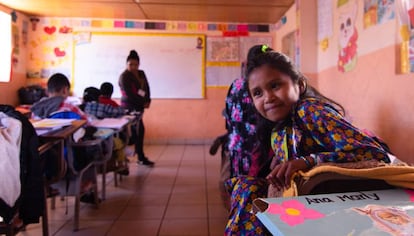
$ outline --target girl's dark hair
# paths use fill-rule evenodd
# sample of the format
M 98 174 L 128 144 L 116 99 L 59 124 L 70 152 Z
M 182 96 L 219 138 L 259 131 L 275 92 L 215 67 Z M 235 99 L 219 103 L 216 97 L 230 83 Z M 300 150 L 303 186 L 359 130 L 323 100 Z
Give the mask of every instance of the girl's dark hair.
M 66 88 L 70 88 L 70 83 L 67 77 L 63 74 L 59 73 L 55 73 L 49 78 L 47 84 L 47 91 L 53 93 L 62 91 L 62 89 Z
M 128 62 L 129 60 L 133 59 L 138 61 L 139 63 L 140 59 L 138 54 L 135 50 L 131 50 L 128 56 L 126 61 Z
M 296 67 L 289 57 L 282 53 L 274 51 L 268 47 L 261 45 L 254 45 L 248 52 L 252 51 L 251 55 L 248 56 L 246 71 L 246 78 L 249 82 L 249 76 L 255 69 L 265 65 L 277 70 L 284 74 L 289 76 L 294 83 L 299 84 L 303 84 L 305 89 L 300 95 L 300 99 L 309 98 L 314 98 L 327 103 L 340 114 L 345 115 L 345 110 L 342 105 L 327 97 L 321 94 L 318 90 L 307 83 L 307 79 Z M 270 137 L 272 129 L 278 125 L 266 119 L 256 112 L 258 117 L 257 131 L 258 137 L 262 145 L 270 146 Z

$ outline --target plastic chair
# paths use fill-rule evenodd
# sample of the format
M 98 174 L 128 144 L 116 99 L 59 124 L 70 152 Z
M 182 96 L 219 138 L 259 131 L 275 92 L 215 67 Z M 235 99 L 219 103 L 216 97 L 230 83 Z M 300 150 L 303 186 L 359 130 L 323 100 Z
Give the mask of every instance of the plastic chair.
M 62 179 L 52 184 L 54 188 L 58 189 L 62 197 L 67 196 L 75 196 L 74 222 L 73 230 L 76 231 L 79 229 L 79 220 L 80 200 L 83 195 L 89 192 L 94 192 L 94 203 L 97 208 L 99 207 L 97 174 L 96 165 L 101 165 L 107 161 L 108 153 L 112 153 L 112 131 L 110 130 L 104 135 L 94 135 L 94 139 L 90 140 L 84 140 L 76 142 L 73 137 L 65 141 L 66 150 L 67 172 L 65 178 Z M 59 112 L 50 116 L 49 118 L 77 119 L 81 117 L 73 112 Z M 105 177 L 103 174 L 103 187 L 102 196 L 105 197 Z M 52 208 L 54 208 L 54 198 L 52 198 Z M 89 158 L 88 162 L 83 158 Z M 75 154 L 83 154 L 82 156 Z M 86 152 L 88 155 L 84 155 Z

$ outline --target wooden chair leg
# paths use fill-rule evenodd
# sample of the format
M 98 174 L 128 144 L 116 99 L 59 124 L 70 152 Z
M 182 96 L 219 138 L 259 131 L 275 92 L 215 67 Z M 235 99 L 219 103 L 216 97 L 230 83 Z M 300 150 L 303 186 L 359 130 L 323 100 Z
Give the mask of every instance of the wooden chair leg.
M 116 188 L 118 185 L 118 175 L 116 171 L 116 170 L 112 173 L 114 173 L 114 184 Z
M 47 236 L 49 235 L 48 224 L 48 217 L 47 200 L 47 190 L 48 186 L 45 185 L 44 188 L 44 206 L 42 216 L 42 228 L 43 236 Z
M 75 199 L 75 207 L 74 218 L 74 222 L 73 231 L 75 232 L 79 230 L 79 220 L 80 204 L 80 194 L 76 194 Z
M 106 166 L 107 166 L 105 162 L 103 165 L 102 163 L 102 191 L 101 196 L 102 194 L 102 200 L 105 200 L 106 198 L 106 173 L 107 169 Z

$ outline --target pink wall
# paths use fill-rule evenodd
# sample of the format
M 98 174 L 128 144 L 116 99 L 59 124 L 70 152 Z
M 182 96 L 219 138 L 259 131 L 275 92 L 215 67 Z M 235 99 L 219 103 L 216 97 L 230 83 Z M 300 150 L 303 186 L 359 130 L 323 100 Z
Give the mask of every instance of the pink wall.
M 400 159 L 414 163 L 414 146 L 411 142 L 412 135 L 414 135 L 414 106 L 412 102 L 414 99 L 414 82 L 412 74 L 404 75 L 397 75 L 395 66 L 397 46 L 392 46 L 377 51 L 358 58 L 358 65 L 355 70 L 346 74 L 339 73 L 335 67 L 320 72 L 318 76 L 318 83 L 320 91 L 344 105 L 351 119 L 358 127 L 370 129 L 382 137 Z
M 317 8 L 317 0 L 301 1 L 300 19 L 299 26 L 301 32 L 300 43 L 301 71 L 311 79 L 310 83 L 317 88 L 324 94 L 340 103 L 344 106 L 351 121 L 358 127 L 371 130 L 385 140 L 397 157 L 410 163 L 414 163 L 414 146 L 410 141 L 410 136 L 414 134 L 414 106 L 411 102 L 414 98 L 412 90 L 414 86 L 413 74 L 399 75 L 399 49 L 400 42 L 397 17 L 384 23 L 367 27 L 363 26 L 363 1 L 348 0 L 348 4 L 357 3 L 358 12 L 354 21 L 358 32 L 357 51 L 357 63 L 355 68 L 348 72 L 342 73 L 337 70 L 340 20 L 339 22 L 339 14 L 343 9 L 339 9 L 335 3 L 332 7 L 333 14 L 332 23 L 332 35 L 327 38 L 328 46 L 323 49 L 317 40 L 318 24 L 316 16 Z
M 227 88 L 218 88 L 208 87 L 206 93 L 206 99 L 188 100 L 171 100 L 157 99 L 152 101 L 151 106 L 144 114 L 144 122 L 146 129 L 146 139 L 150 142 L 155 143 L 159 142 L 166 143 L 204 143 L 205 140 L 210 140 L 225 132 L 225 126 L 224 119 L 221 114 L 224 107 L 224 102 L 227 92 Z

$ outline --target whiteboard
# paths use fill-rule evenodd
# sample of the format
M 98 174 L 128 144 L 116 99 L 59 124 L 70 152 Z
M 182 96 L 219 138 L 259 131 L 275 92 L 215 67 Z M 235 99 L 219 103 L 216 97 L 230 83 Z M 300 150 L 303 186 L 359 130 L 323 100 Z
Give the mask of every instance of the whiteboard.
M 121 95 L 118 83 L 119 76 L 126 68 L 126 59 L 132 49 L 136 50 L 140 57 L 140 65 L 139 69 L 144 70 L 150 86 L 151 98 L 204 98 L 205 82 L 205 44 L 200 45 L 200 39 L 205 42 L 205 35 L 183 34 L 155 34 L 92 32 L 88 40 L 74 41 L 74 55 L 72 84 L 74 96 L 82 97 L 85 88 L 91 86 L 99 88 L 102 82 L 111 82 L 114 86 L 113 98 L 120 98 Z

